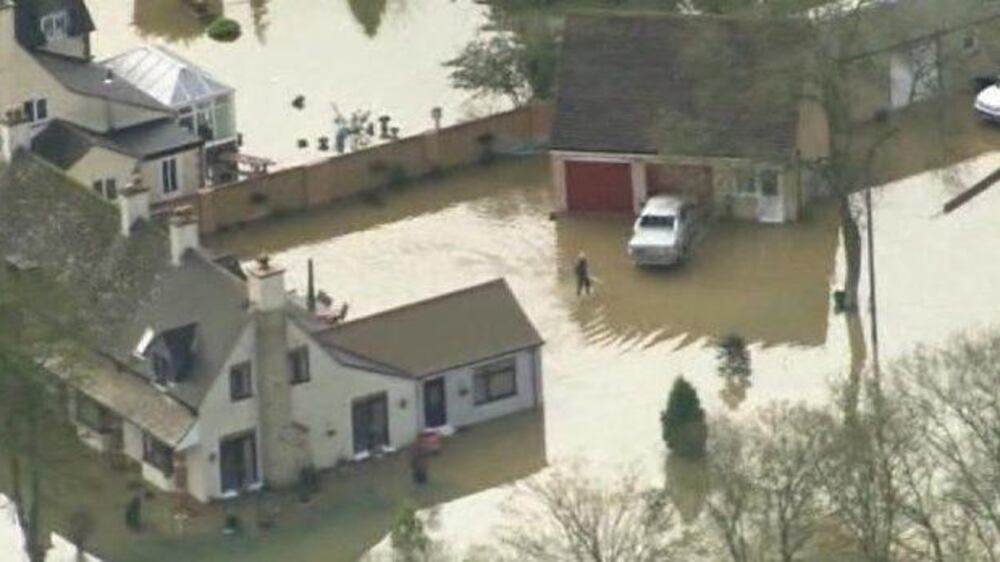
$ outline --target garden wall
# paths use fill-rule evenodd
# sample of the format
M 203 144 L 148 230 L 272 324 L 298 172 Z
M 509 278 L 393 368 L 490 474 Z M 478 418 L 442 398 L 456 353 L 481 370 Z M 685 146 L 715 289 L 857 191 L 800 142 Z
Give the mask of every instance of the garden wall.
M 303 210 L 359 195 L 367 191 L 381 189 L 393 182 L 407 181 L 438 172 L 475 164 L 482 159 L 486 145 L 499 154 L 520 152 L 544 145 L 549 139 L 553 112 L 550 104 L 536 104 L 521 108 L 341 155 L 310 164 L 288 168 L 237 182 L 205 189 L 197 194 L 162 203 L 156 209 L 158 214 L 182 205 L 192 205 L 199 211 L 201 231 L 207 234 L 223 229 L 266 218 L 275 214 Z

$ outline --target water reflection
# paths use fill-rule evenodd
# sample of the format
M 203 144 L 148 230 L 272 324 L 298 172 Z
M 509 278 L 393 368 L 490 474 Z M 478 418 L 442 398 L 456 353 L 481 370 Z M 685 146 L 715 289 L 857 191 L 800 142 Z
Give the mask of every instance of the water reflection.
M 835 216 L 831 209 L 820 205 L 805 222 L 777 227 L 727 222 L 715 223 L 689 263 L 680 268 L 665 270 L 636 270 L 624 250 L 630 226 L 627 218 L 569 217 L 560 219 L 556 228 L 560 265 L 564 272 L 580 250 L 587 252 L 596 283 L 595 294 L 571 305 L 572 315 L 592 343 L 646 348 L 667 339 L 679 338 L 679 347 L 704 338 L 714 339 L 730 333 L 738 334 L 750 343 L 816 346 L 825 343 L 829 308 L 829 281 L 834 271 L 838 240 Z
M 140 37 L 145 39 L 156 38 L 172 43 L 186 43 L 199 38 L 203 35 L 207 22 L 201 18 L 189 7 L 178 0 L 134 0 L 133 5 L 133 23 Z M 224 13 L 225 8 L 222 0 L 206 0 L 207 13 L 220 15 Z M 106 33 L 110 30 L 99 28 L 99 32 Z
M 352 14 L 368 37 L 375 38 L 387 8 L 387 0 L 347 0 Z
M 266 44 L 266 32 L 270 24 L 268 16 L 268 4 L 269 0 L 250 0 L 251 17 L 254 33 L 259 43 Z
M 689 459 L 669 453 L 666 457 L 664 465 L 664 472 L 666 483 L 666 489 L 677 511 L 685 523 L 692 523 L 697 519 L 703 508 L 710 489 L 710 484 L 706 459 Z

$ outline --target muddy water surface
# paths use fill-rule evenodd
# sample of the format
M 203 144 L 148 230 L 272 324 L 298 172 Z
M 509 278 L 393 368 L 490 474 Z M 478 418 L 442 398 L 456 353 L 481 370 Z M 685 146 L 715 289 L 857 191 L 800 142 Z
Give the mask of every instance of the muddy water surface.
M 160 44 L 203 67 L 223 82 L 236 88 L 238 129 L 244 133 L 246 152 L 272 158 L 284 165 L 314 159 L 324 154 L 315 149 L 318 136 L 333 136 L 333 102 L 345 115 L 355 110 L 372 110 L 374 119 L 383 114 L 391 116 L 403 135 L 415 134 L 433 126 L 429 111 L 437 105 L 443 108 L 443 124 L 451 123 L 471 111 L 466 93 L 451 89 L 441 63 L 454 57 L 485 21 L 485 7 L 470 0 L 312 0 L 274 1 L 262 0 L 209 2 L 215 9 L 240 22 L 244 35 L 234 43 L 218 43 L 202 35 L 203 27 L 180 0 L 90 0 L 88 4 L 98 28 L 92 44 L 97 58 L 103 58 L 145 43 Z M 297 95 L 305 96 L 305 107 L 299 111 L 290 105 Z M 475 111 L 504 106 L 501 102 L 482 102 Z M 297 147 L 299 137 L 309 140 L 308 150 Z
M 714 226 L 687 267 L 656 272 L 632 267 L 623 250 L 630 223 L 626 219 L 594 217 L 549 219 L 549 184 L 544 160 L 532 159 L 461 173 L 426 187 L 416 186 L 390 197 L 385 206 L 341 208 L 252 228 L 219 238 L 215 244 L 245 256 L 267 249 L 289 268 L 291 286 L 304 290 L 306 259 L 315 258 L 319 286 L 349 303 L 357 316 L 504 275 L 545 339 L 545 454 L 548 464 L 578 462 L 595 475 L 630 464 L 642 466 L 653 478 L 663 478 L 663 451 L 656 419 L 675 376 L 682 374 L 693 382 L 711 414 L 748 411 L 771 400 L 825 401 L 830 383 L 844 377 L 853 359 L 864 360 L 867 327 L 848 330 L 846 320 L 831 310 L 829 294 L 842 270 L 836 216 L 826 205 L 815 206 L 801 224 L 780 226 L 721 223 Z M 958 187 L 948 180 L 974 181 L 1000 165 L 1000 154 L 985 155 L 944 173 L 928 172 L 886 185 L 876 196 L 876 249 L 883 358 L 905 353 L 920 342 L 940 342 L 959 330 L 992 325 L 998 318 L 995 303 L 1000 302 L 1000 222 L 1000 190 L 987 193 L 953 215 L 940 215 L 940 206 Z M 441 505 L 442 532 L 462 544 L 484 537 L 499 517 L 497 507 L 507 492 L 494 488 Z M 729 388 L 717 377 L 711 339 L 733 331 L 750 340 L 754 373 L 750 388 Z M 581 249 L 588 254 L 597 282 L 593 296 L 575 297 L 570 262 Z

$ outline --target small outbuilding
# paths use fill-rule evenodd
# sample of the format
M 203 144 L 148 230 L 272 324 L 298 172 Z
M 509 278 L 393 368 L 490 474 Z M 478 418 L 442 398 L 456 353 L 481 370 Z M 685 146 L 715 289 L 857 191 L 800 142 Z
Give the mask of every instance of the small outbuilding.
M 551 155 L 557 211 L 630 213 L 638 211 L 649 196 L 665 192 L 699 200 L 719 214 L 764 222 L 794 221 L 815 188 L 809 165 L 829 155 L 828 123 L 820 105 L 808 96 L 802 70 L 805 64 L 802 46 L 808 39 L 802 27 L 791 22 L 774 23 L 709 16 L 626 16 L 582 15 L 567 18 L 559 72 Z

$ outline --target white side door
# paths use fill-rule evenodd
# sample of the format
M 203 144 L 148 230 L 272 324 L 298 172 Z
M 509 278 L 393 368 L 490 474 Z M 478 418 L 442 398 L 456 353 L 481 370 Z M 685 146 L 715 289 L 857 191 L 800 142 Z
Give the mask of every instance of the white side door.
M 757 180 L 757 198 L 758 202 L 757 213 L 758 222 L 769 223 L 781 223 L 785 221 L 784 210 L 784 204 L 780 189 L 778 172 L 773 170 L 763 170 L 758 173 Z

